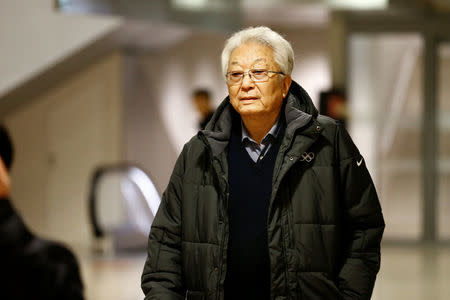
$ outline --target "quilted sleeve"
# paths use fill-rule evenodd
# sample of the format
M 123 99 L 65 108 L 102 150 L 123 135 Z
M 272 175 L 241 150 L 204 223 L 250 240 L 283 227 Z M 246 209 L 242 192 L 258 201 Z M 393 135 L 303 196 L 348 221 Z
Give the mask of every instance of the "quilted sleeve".
M 339 189 L 344 208 L 344 252 L 343 263 L 338 275 L 338 286 L 345 299 L 370 299 L 378 271 L 380 267 L 380 245 L 385 225 L 379 200 L 373 182 L 367 169 L 364 160 L 345 129 L 339 124 L 336 136 L 337 153 L 339 162 L 339 169 L 340 185 Z
M 184 171 L 184 160 L 185 150 L 184 148 L 176 163 L 168 185 L 162 197 L 161 203 L 152 225 L 148 241 L 148 254 L 141 279 L 141 286 L 145 296 L 145 300 L 154 299 L 185 299 L 185 290 L 181 262 L 181 207 L 182 179 Z

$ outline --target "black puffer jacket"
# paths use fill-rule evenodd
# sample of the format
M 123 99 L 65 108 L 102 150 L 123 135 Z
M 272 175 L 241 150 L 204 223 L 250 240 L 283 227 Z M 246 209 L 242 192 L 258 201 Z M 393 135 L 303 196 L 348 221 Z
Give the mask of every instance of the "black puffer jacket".
M 318 115 L 308 95 L 299 85 L 293 82 L 286 100 L 285 115 L 287 127 L 275 164 L 267 225 L 271 274 L 271 299 L 369 299 L 371 294 L 380 263 L 380 243 L 384 228 L 382 213 L 375 189 L 360 153 L 341 124 L 329 118 Z M 225 274 L 227 270 L 227 250 L 229 226 L 227 212 L 228 185 L 227 150 L 233 109 L 227 97 L 219 107 L 207 127 L 187 143 L 178 159 L 150 233 L 148 247 L 148 256 L 142 276 L 142 287 L 147 299 L 203 299 L 223 299 Z

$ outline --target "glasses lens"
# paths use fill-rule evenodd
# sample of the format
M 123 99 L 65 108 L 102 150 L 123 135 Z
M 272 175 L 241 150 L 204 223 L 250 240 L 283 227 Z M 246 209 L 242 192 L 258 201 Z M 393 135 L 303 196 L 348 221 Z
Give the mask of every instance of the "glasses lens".
M 248 72 L 249 76 L 252 81 L 257 82 L 264 82 L 268 80 L 269 79 L 268 72 L 270 72 L 264 69 L 253 69 L 249 71 Z M 230 84 L 239 84 L 242 80 L 246 73 L 245 73 L 241 71 L 232 71 L 227 74 L 227 82 Z
M 250 73 L 254 81 L 264 81 L 268 80 L 268 74 L 267 70 L 255 69 L 253 70 L 251 70 Z
M 240 82 L 243 76 L 243 72 L 230 72 L 228 75 L 228 80 L 233 83 L 237 83 Z

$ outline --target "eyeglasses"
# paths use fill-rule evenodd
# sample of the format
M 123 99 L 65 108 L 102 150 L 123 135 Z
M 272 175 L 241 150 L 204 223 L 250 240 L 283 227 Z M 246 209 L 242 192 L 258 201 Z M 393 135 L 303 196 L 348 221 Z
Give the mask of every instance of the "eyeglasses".
M 236 85 L 241 84 L 242 81 L 246 73 L 247 74 L 248 74 L 250 78 L 253 82 L 264 82 L 268 81 L 270 77 L 268 73 L 272 73 L 284 75 L 284 73 L 283 72 L 271 71 L 263 69 L 252 69 L 246 72 L 240 71 L 231 71 L 226 74 L 226 78 L 227 84 L 232 85 Z

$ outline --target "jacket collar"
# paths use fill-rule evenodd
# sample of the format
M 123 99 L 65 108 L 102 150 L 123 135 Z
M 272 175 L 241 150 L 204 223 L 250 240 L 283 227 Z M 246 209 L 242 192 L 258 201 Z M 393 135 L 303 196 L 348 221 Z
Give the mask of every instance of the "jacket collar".
M 294 81 L 292 81 L 288 94 L 284 100 L 285 101 L 284 112 L 287 124 L 285 135 L 287 140 L 291 140 L 296 130 L 304 127 L 312 122 L 317 123 L 317 118 L 318 112 L 309 96 L 303 88 Z M 211 148 L 213 156 L 217 156 L 224 151 L 229 142 L 233 117 L 236 113 L 229 101 L 228 95 L 219 106 L 208 124 L 204 130 L 199 131 L 199 136 L 204 136 Z M 305 135 L 314 134 L 318 134 L 318 130 L 314 131 L 309 128 L 312 126 L 308 126 L 309 130 L 305 130 Z

